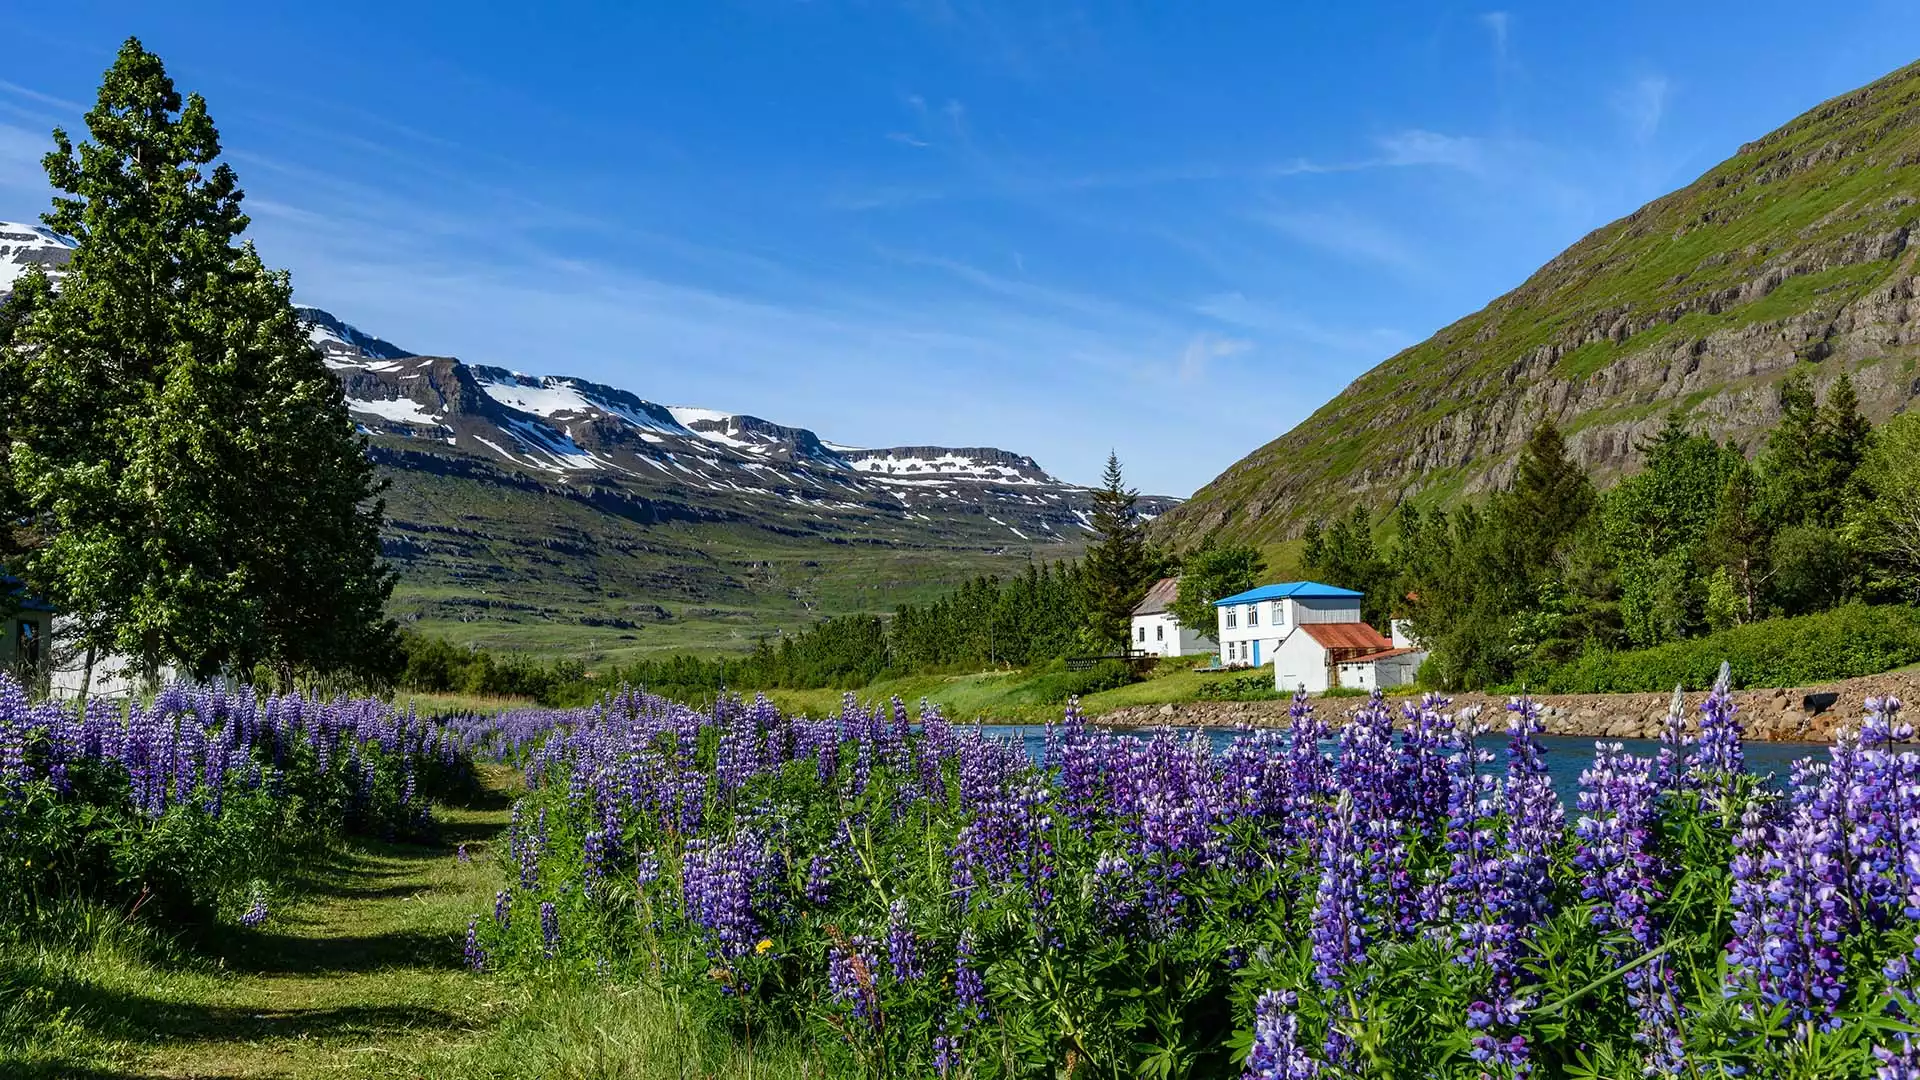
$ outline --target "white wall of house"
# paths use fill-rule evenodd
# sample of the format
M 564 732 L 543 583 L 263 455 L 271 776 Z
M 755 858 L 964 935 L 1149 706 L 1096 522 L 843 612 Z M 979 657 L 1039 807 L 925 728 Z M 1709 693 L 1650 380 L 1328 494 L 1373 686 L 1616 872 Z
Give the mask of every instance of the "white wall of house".
M 1412 636 L 1409 619 L 1391 619 L 1390 624 L 1390 637 L 1394 648 L 1421 648 L 1416 639 Z
M 1219 644 L 1222 663 L 1227 666 L 1259 666 L 1268 662 L 1289 628 L 1285 615 L 1284 600 L 1229 605 L 1216 607 L 1216 640 Z
M 1424 650 L 1375 659 L 1364 659 L 1342 662 L 1336 666 L 1340 686 L 1360 690 L 1387 689 L 1413 684 L 1420 664 L 1428 657 Z
M 144 690 L 144 682 L 136 665 L 130 658 L 116 654 L 96 656 L 90 680 L 85 679 L 85 651 L 73 648 L 60 619 L 55 619 L 54 633 L 60 645 L 49 679 L 49 693 L 56 698 L 72 698 L 78 696 L 84 680 L 90 697 L 123 698 L 138 696 Z M 162 685 L 181 679 L 179 671 L 171 665 L 162 665 L 158 678 Z
M 1213 643 L 1201 633 L 1182 627 L 1171 612 L 1158 612 L 1151 615 L 1133 615 L 1129 647 L 1134 651 L 1166 657 L 1176 657 L 1197 655 L 1211 651 Z
M 1303 688 L 1312 693 L 1322 692 L 1328 689 L 1327 651 L 1311 635 L 1297 630 L 1287 635 L 1273 650 L 1271 662 L 1274 673 L 1276 690 L 1289 694 Z

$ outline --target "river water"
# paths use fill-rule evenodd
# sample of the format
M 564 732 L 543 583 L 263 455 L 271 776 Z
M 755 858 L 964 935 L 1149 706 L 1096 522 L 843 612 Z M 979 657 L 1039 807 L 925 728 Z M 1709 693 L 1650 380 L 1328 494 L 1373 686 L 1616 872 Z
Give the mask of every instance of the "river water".
M 1654 756 L 1660 748 L 1656 740 L 1636 739 L 1598 740 L 1588 737 L 1539 735 L 1554 788 L 1569 811 L 1574 807 L 1580 773 L 1591 764 L 1596 741 L 1620 742 L 1628 752 L 1642 756 Z M 1827 747 L 1823 744 L 1748 741 L 1743 744 L 1748 771 L 1762 775 L 1772 774 L 1774 784 L 1785 786 L 1794 761 L 1808 756 L 1826 759 Z M 1018 738 L 1029 757 L 1038 763 L 1043 753 L 1045 728 L 1040 725 L 996 725 L 985 728 L 989 734 L 1004 738 Z M 1506 738 L 1504 731 L 1496 730 L 1483 735 L 1476 741 L 1481 748 L 1493 751 L 1495 760 L 1483 768 L 1490 771 L 1504 770 Z M 1226 746 L 1237 734 L 1233 729 L 1209 728 L 1203 729 L 1216 753 Z M 1150 738 L 1155 732 L 1151 729 L 1099 729 L 1130 737 Z M 1330 753 L 1337 750 L 1337 744 L 1330 741 L 1322 745 Z M 1194 729 L 1174 729 L 1185 737 Z

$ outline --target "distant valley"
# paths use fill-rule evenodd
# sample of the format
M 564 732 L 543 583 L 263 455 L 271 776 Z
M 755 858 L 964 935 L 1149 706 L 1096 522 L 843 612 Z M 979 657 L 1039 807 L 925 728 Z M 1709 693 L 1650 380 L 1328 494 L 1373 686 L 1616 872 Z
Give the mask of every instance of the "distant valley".
M 1016 571 L 1030 561 L 1077 555 L 1087 533 L 1090 491 L 1056 479 L 1031 458 L 1000 448 L 929 446 L 858 447 L 822 438 L 807 429 L 719 409 L 660 405 L 621 388 L 565 376 L 536 376 L 417 352 L 368 333 L 324 310 L 305 308 L 311 338 L 343 385 L 349 408 L 389 481 L 386 551 L 403 576 L 390 608 L 407 624 L 476 645 L 599 658 L 681 648 L 742 649 L 761 637 L 843 611 L 885 611 L 904 601 L 932 598 L 977 573 Z M 42 227 L 0 222 L 0 294 L 32 264 L 57 270 L 71 249 Z M 1178 500 L 1146 496 L 1143 512 L 1162 514 Z

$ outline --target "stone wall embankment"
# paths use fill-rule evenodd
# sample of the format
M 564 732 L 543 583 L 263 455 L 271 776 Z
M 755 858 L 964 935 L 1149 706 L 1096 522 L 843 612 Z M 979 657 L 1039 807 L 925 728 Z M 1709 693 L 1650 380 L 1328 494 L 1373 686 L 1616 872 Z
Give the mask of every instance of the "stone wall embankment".
M 1748 738 L 1756 740 L 1830 742 L 1837 730 L 1859 724 L 1865 698 L 1891 695 L 1920 707 L 1920 674 L 1890 673 L 1808 687 L 1736 691 L 1733 696 Z M 1600 738 L 1657 738 L 1671 699 L 1671 693 L 1537 695 L 1548 734 Z M 1170 726 L 1191 727 L 1284 727 L 1288 722 L 1288 701 L 1273 700 L 1252 702 L 1206 701 L 1123 707 L 1089 718 L 1096 724 L 1121 727 Z M 1500 710 L 1507 698 L 1482 694 L 1454 694 L 1452 709 L 1478 704 L 1490 710 Z M 1357 697 L 1315 700 L 1323 714 L 1343 714 L 1361 702 Z M 1686 694 L 1690 727 L 1704 693 Z M 1412 698 L 1391 698 L 1404 704 Z

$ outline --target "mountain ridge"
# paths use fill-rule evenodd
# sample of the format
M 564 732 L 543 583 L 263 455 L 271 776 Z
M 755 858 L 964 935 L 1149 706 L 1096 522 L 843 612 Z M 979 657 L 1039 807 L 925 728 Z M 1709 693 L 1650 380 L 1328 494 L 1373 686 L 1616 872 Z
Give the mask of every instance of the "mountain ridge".
M 885 611 L 902 602 L 932 599 L 978 573 L 1015 573 L 1034 560 L 1075 556 L 1090 533 L 1091 489 L 1059 481 L 1030 457 L 1000 448 L 927 446 L 857 447 L 751 414 L 658 404 L 626 389 L 575 376 L 539 375 L 417 352 L 370 333 L 321 308 L 301 306 L 309 337 L 342 387 L 350 415 L 369 439 L 369 451 L 388 483 L 384 551 L 402 574 L 389 610 L 410 625 L 483 647 L 614 658 L 657 649 L 737 649 L 833 613 Z M 39 227 L 0 222 L 0 293 L 35 265 L 57 275 L 73 244 Z M 1146 495 L 1140 505 L 1151 518 L 1176 500 Z
M 1404 501 L 1447 506 L 1505 484 L 1526 433 L 1543 417 L 1562 426 L 1572 455 L 1604 483 L 1639 465 L 1638 444 L 1676 408 L 1709 434 L 1752 451 L 1778 415 L 1776 386 L 1796 370 L 1805 370 L 1822 391 L 1843 373 L 1852 376 L 1867 415 L 1883 420 L 1920 397 L 1914 362 L 1920 350 L 1920 284 L 1910 237 L 1920 218 L 1920 67 L 1917 63 L 1816 106 L 1741 149 L 1691 183 L 1585 235 L 1513 289 L 1368 371 L 1305 420 L 1225 470 L 1155 526 L 1160 537 L 1186 547 L 1209 535 L 1266 543 L 1297 537 L 1310 519 L 1343 513 L 1354 502 L 1383 510 Z

